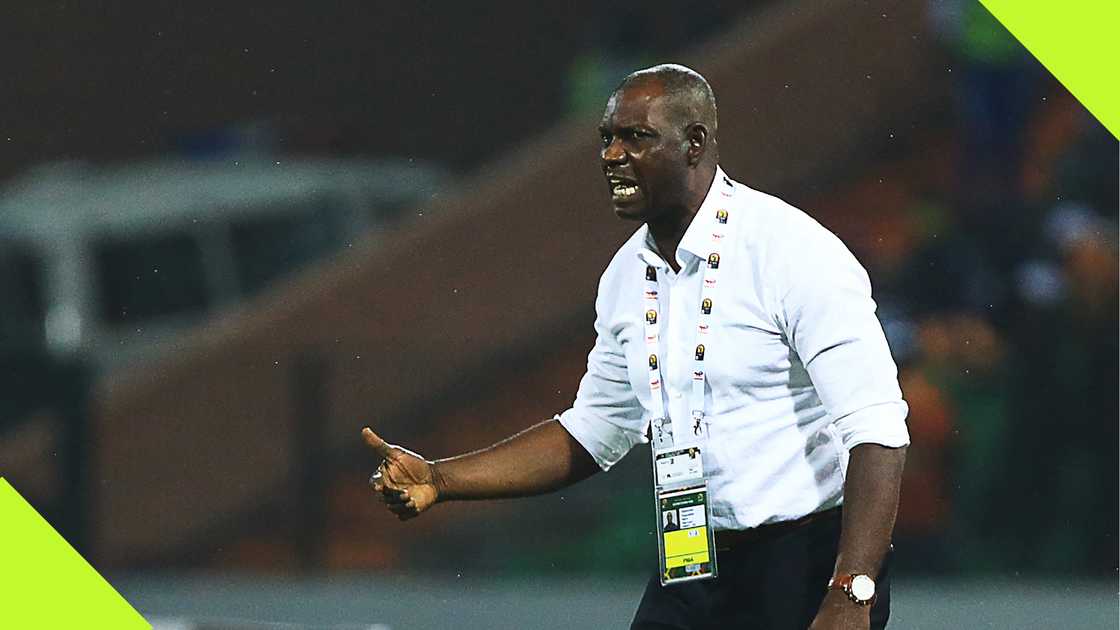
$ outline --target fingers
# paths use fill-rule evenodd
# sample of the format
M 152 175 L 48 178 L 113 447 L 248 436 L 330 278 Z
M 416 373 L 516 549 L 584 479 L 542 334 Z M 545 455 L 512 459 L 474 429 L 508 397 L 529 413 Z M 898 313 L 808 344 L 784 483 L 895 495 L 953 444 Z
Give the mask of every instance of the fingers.
M 390 493 L 399 494 L 406 491 L 404 488 L 397 486 L 387 474 L 384 465 L 377 469 L 369 478 L 368 483 L 371 489 L 378 493 Z
M 364 427 L 361 432 L 363 440 L 375 453 L 384 459 L 390 459 L 394 457 L 394 449 L 368 427 Z
M 378 499 L 392 509 L 396 507 L 405 507 L 415 511 L 416 506 L 409 494 L 407 489 L 398 488 L 391 485 L 391 481 L 387 480 L 381 467 L 369 477 L 369 485 L 377 494 Z
M 406 491 L 395 491 L 390 489 L 382 492 L 378 496 L 379 500 L 388 506 L 397 505 L 403 505 L 411 502 L 411 498 Z
M 387 499 L 386 502 L 386 507 L 392 512 L 398 515 L 407 514 L 413 514 L 418 513 L 415 503 L 410 499 L 405 500 L 398 502 L 392 502 Z
M 413 499 L 405 493 L 396 494 L 392 493 L 381 494 L 381 498 L 388 510 L 397 516 L 400 520 L 406 520 L 420 514 Z
M 419 511 L 415 502 L 409 494 L 407 490 L 400 490 L 382 485 L 379 490 L 376 487 L 378 500 L 385 505 L 388 510 L 397 516 L 400 520 L 406 520 L 418 515 Z
M 387 491 L 399 491 L 399 489 L 391 485 L 391 481 L 388 480 L 383 473 L 383 471 L 380 467 L 376 472 L 372 474 L 368 481 L 368 484 L 373 491 L 379 493 L 383 493 Z
M 383 461 L 376 471 L 368 478 L 368 485 L 377 495 L 378 500 L 384 504 L 400 521 L 406 521 L 419 515 L 420 510 L 406 488 L 397 487 L 388 473 L 388 461 Z M 387 460 L 393 449 L 367 427 L 362 432 L 363 438 L 372 449 Z

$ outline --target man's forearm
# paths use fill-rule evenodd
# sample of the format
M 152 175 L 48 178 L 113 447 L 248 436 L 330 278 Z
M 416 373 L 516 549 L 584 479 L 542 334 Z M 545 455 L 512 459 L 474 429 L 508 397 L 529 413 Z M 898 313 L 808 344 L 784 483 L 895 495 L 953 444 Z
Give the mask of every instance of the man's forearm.
M 547 420 L 488 448 L 435 462 L 434 475 L 440 500 L 489 499 L 537 495 L 560 489 L 584 479 L 600 470 L 592 458 L 557 420 Z
M 890 544 L 897 511 L 901 479 L 905 458 L 906 448 L 889 448 L 874 444 L 863 444 L 851 449 L 845 485 L 842 531 L 835 571 L 835 575 L 865 574 L 876 578 Z

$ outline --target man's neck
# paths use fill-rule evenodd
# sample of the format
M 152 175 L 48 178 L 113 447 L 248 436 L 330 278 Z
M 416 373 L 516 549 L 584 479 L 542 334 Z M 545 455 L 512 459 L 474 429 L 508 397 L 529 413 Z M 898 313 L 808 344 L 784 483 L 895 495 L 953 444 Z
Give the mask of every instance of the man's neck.
M 698 204 L 695 209 L 688 211 L 675 212 L 667 214 L 647 223 L 650 232 L 661 256 L 672 268 L 676 272 L 680 272 L 680 266 L 677 261 L 676 252 L 680 242 L 699 208 Z
M 680 272 L 680 266 L 677 261 L 676 252 L 683 237 L 705 199 L 714 181 L 717 169 L 713 165 L 709 171 L 700 177 L 703 183 L 693 188 L 692 199 L 683 207 L 661 214 L 656 219 L 646 222 L 660 255 L 671 267 L 676 272 Z

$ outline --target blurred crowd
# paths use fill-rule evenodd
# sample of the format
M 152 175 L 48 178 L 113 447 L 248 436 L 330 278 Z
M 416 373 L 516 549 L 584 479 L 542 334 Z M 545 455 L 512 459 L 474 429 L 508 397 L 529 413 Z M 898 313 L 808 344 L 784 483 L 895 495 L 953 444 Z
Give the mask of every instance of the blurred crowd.
M 956 111 L 948 139 L 930 138 L 889 177 L 872 182 L 874 210 L 864 214 L 864 225 L 837 226 L 870 270 L 888 339 L 899 364 L 902 389 L 910 405 L 911 447 L 897 532 L 903 566 L 928 572 L 1014 570 L 1115 575 L 1117 556 L 1118 337 L 1117 332 L 1117 175 L 1120 171 L 1116 141 L 977 3 L 937 3 L 933 4 L 955 81 Z

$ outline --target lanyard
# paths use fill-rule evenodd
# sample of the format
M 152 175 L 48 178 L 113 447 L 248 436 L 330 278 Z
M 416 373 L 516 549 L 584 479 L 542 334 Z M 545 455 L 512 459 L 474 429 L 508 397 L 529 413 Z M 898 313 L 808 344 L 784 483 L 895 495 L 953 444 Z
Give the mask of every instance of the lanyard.
M 705 358 L 710 355 L 710 344 L 706 344 L 716 292 L 718 272 L 721 262 L 720 252 L 726 233 L 728 213 L 725 209 L 715 210 L 716 221 L 711 233 L 710 252 L 706 260 L 700 295 L 700 311 L 697 322 L 696 341 L 693 351 L 692 380 L 689 402 L 692 423 L 688 426 L 680 426 L 666 412 L 664 396 L 664 382 L 660 349 L 660 329 L 661 325 L 657 271 L 653 266 L 646 266 L 643 304 L 645 323 L 645 340 L 648 357 L 650 397 L 655 436 L 661 435 L 659 446 L 671 446 L 706 439 L 707 428 L 705 421 Z

